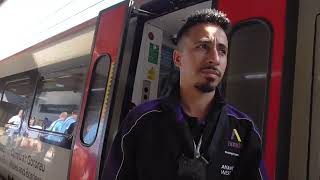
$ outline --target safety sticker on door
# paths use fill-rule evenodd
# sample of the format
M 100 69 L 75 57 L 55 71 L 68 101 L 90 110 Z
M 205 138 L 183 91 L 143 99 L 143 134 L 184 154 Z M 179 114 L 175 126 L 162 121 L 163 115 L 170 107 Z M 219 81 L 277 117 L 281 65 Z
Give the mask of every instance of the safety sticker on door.
M 158 64 L 159 48 L 159 46 L 155 44 L 151 43 L 150 42 L 149 51 L 148 62 L 155 64 Z

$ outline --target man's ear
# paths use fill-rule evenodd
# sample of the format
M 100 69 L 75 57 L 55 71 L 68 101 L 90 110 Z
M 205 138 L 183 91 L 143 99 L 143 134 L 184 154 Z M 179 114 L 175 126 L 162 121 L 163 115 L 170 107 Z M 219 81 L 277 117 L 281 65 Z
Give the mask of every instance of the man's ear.
M 181 64 L 181 60 L 182 58 L 180 50 L 175 49 L 173 53 L 173 60 L 175 65 L 179 68 L 180 68 Z

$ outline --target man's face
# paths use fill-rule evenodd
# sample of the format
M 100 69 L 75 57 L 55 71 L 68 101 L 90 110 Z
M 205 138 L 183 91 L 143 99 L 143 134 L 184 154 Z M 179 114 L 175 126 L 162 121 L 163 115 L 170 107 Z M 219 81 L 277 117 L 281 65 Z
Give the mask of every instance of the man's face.
M 210 24 L 199 24 L 192 27 L 188 32 L 184 34 L 178 45 L 177 49 L 174 53 L 174 60 L 175 64 L 179 67 L 180 71 L 180 82 L 182 86 L 190 87 L 194 87 L 200 91 L 204 93 L 211 92 L 217 87 L 221 80 L 224 74 L 226 67 L 227 63 L 228 41 L 227 37 L 225 33 L 219 26 Z

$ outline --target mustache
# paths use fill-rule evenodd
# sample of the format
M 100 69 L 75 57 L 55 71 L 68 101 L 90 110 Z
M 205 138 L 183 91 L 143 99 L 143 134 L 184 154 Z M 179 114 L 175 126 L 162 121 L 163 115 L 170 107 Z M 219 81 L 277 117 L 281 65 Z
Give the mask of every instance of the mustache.
M 222 73 L 216 66 L 212 66 L 208 65 L 208 66 L 201 67 L 200 70 L 200 71 L 205 70 L 212 70 L 215 71 L 220 77 L 222 74 Z

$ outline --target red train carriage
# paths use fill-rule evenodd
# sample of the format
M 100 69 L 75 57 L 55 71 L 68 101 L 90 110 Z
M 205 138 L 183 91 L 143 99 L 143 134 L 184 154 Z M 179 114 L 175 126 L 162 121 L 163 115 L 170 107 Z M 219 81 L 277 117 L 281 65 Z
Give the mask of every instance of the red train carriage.
M 178 77 L 178 73 L 172 62 L 172 53 L 175 47 L 174 37 L 187 15 L 194 10 L 213 7 L 225 11 L 232 22 L 233 28 L 230 37 L 229 65 L 227 74 L 221 87 L 228 102 L 234 105 L 251 116 L 261 133 L 263 140 L 263 156 L 264 176 L 270 179 L 316 179 L 320 176 L 317 170 L 320 165 L 317 159 L 320 148 L 315 139 L 320 136 L 316 129 L 319 112 L 316 108 L 318 104 L 319 72 L 318 54 L 320 21 L 319 22 L 320 3 L 315 0 L 294 1 L 274 0 L 270 1 L 258 0 L 244 0 L 240 1 L 222 0 L 205 1 L 201 0 L 142 0 L 130 1 L 126 0 L 102 11 L 97 18 L 91 20 L 5 59 L 0 62 L 0 173 L 3 178 L 14 179 L 99 179 L 111 144 L 120 122 L 132 107 L 146 101 L 167 95 Z M 70 122 L 58 128 L 53 124 L 62 122 Z

